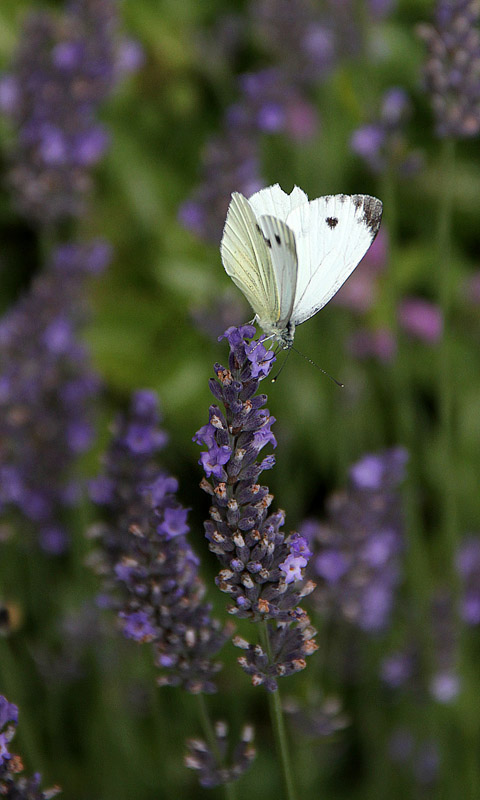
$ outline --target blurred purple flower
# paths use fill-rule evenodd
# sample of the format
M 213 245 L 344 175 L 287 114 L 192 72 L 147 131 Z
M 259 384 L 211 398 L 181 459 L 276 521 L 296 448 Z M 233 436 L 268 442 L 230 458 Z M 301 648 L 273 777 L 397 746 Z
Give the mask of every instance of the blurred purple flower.
M 437 0 L 435 7 L 434 23 L 418 25 L 418 33 L 427 45 L 427 56 L 423 72 L 424 87 L 430 96 L 435 118 L 435 130 L 439 137 L 466 138 L 478 135 L 480 131 L 480 83 L 478 79 L 478 63 L 480 56 L 480 32 L 478 26 L 480 18 L 480 5 L 474 0 Z
M 210 520 L 205 523 L 206 536 L 222 567 L 216 581 L 219 588 L 230 596 L 232 603 L 228 609 L 230 614 L 255 621 L 269 621 L 270 655 L 259 645 L 253 645 L 238 636 L 233 642 L 246 652 L 238 661 L 242 667 L 252 678 L 254 685 L 263 684 L 268 691 L 276 691 L 278 677 L 290 674 L 306 667 L 305 658 L 317 648 L 313 640 L 315 633 L 306 614 L 298 605 L 300 599 L 313 590 L 314 585 L 303 581 L 303 573 L 310 555 L 307 540 L 297 534 L 285 535 L 281 530 L 284 520 L 283 511 L 268 513 L 273 498 L 268 489 L 257 482 L 262 471 L 273 466 L 273 456 L 268 456 L 259 462 L 259 454 L 266 444 L 277 444 L 270 428 L 275 420 L 264 406 L 268 397 L 257 393 L 260 381 L 269 373 L 275 360 L 260 342 L 246 342 L 256 334 L 254 326 L 246 325 L 239 328 L 229 328 L 224 335 L 230 345 L 229 368 L 214 364 L 216 379 L 210 381 L 211 392 L 221 405 L 211 405 L 209 412 L 209 424 L 201 428 L 193 438 L 209 447 L 199 462 L 205 465 L 206 477 L 200 486 L 211 496 Z M 212 452 L 222 454 L 222 466 L 215 472 L 210 461 Z
M 72 474 L 77 455 L 87 450 L 91 443 L 93 434 L 93 401 L 99 390 L 99 379 L 91 368 L 87 349 L 78 337 L 86 318 L 85 287 L 91 271 L 91 263 L 95 261 L 97 271 L 101 264 L 106 267 L 111 251 L 100 242 L 89 245 L 63 245 L 53 251 L 47 270 L 35 280 L 28 291 L 0 321 L 0 476 L 0 504 L 7 511 L 15 510 L 34 523 L 39 543 L 46 552 L 60 554 L 69 542 L 61 520 L 63 510 L 78 501 L 78 485 Z
M 218 764 L 218 754 L 225 758 L 228 744 L 227 739 L 228 729 L 225 723 L 217 722 L 214 729 L 215 739 L 215 748 L 211 748 L 211 743 L 196 739 L 187 740 L 187 752 L 185 756 L 185 766 L 196 771 L 198 775 L 199 782 L 202 787 L 209 788 L 233 782 L 243 775 L 250 766 L 256 753 L 253 743 L 254 732 L 251 726 L 245 726 L 240 735 L 240 739 L 233 751 L 229 765 Z
M 428 344 L 436 344 L 441 338 L 443 331 L 443 319 L 441 309 L 433 303 L 416 297 L 410 297 L 404 299 L 400 304 L 398 311 L 399 324 L 408 334 Z
M 393 333 L 387 328 L 380 328 L 376 330 L 370 330 L 366 328 L 361 328 L 351 335 L 347 341 L 347 349 L 353 356 L 361 360 L 372 358 L 384 363 L 391 363 L 394 359 L 396 355 L 397 345 Z
M 32 13 L 26 18 L 20 42 L 11 69 L 0 81 L 0 109 L 10 117 L 16 133 L 16 140 L 9 155 L 10 165 L 8 177 L 18 207 L 24 215 L 36 223 L 50 224 L 83 213 L 86 198 L 91 188 L 90 170 L 104 154 L 109 144 L 109 137 L 104 127 L 96 121 L 97 112 L 124 73 L 139 66 L 141 60 L 139 47 L 133 43 L 127 48 L 119 33 L 117 10 L 115 0 L 70 0 L 62 16 L 44 10 Z
M 458 550 L 456 560 L 456 567 L 462 584 L 461 613 L 463 620 L 469 625 L 480 625 L 480 537 L 471 535 L 463 541 Z
M 359 156 L 373 172 L 377 173 L 394 168 L 399 175 L 408 176 L 417 171 L 421 165 L 422 159 L 420 153 L 409 149 L 404 129 L 411 115 L 411 103 L 405 90 L 400 87 L 392 87 L 384 93 L 382 100 L 378 119 L 355 130 L 351 137 L 350 146 L 352 152 Z
M 312 531 L 312 523 L 308 523 L 308 536 L 314 550 L 313 573 L 321 579 L 314 598 L 321 611 L 342 618 L 368 632 L 377 632 L 385 629 L 389 623 L 395 592 L 401 580 L 400 556 L 404 547 L 403 517 L 398 487 L 404 476 L 407 457 L 406 451 L 399 447 L 378 454 L 366 456 L 351 468 L 348 490 L 333 495 L 327 504 L 328 514 L 327 522 L 318 525 Z M 299 533 L 305 533 L 302 525 Z

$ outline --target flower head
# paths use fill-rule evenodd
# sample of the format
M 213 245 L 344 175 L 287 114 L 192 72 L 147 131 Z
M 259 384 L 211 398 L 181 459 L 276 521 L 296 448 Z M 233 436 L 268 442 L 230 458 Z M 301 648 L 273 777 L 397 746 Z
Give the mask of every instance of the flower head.
M 229 367 L 215 365 L 216 380 L 210 382 L 211 391 L 220 404 L 210 406 L 209 423 L 197 432 L 195 440 L 208 446 L 201 459 L 207 478 L 202 481 L 202 487 L 211 497 L 210 520 L 205 523 L 206 536 L 211 550 L 217 555 L 222 568 L 216 580 L 217 586 L 231 597 L 230 614 L 255 621 L 271 620 L 270 633 L 273 654 L 271 659 L 257 647 L 237 638 L 234 642 L 248 652 L 239 661 L 256 684 L 262 683 L 270 690 L 275 690 L 278 676 L 292 673 L 305 666 L 304 656 L 316 649 L 313 640 L 314 632 L 305 613 L 298 605 L 300 598 L 311 591 L 314 586 L 304 582 L 304 572 L 310 553 L 306 540 L 297 534 L 285 535 L 281 530 L 284 520 L 283 511 L 269 512 L 273 498 L 267 487 L 258 483 L 261 472 L 273 466 L 274 460 L 271 455 L 259 460 L 259 454 L 266 445 L 277 445 L 271 429 L 274 419 L 265 407 L 267 396 L 257 393 L 260 381 L 271 369 L 274 359 L 261 343 L 246 341 L 254 336 L 255 329 L 251 325 L 227 329 L 225 334 L 230 346 Z M 212 453 L 221 456 L 222 463 L 216 471 L 213 465 Z
M 166 437 L 159 427 L 160 415 L 155 393 L 145 390 L 133 394 L 129 413 L 120 416 L 116 422 L 113 439 L 105 458 L 104 473 L 92 485 L 92 497 L 103 509 L 105 520 L 91 531 L 101 545 L 92 557 L 92 564 L 103 578 L 105 592 L 110 595 L 109 605 L 117 610 L 120 626 L 125 636 L 138 643 L 150 643 L 154 651 L 156 664 L 160 671 L 159 684 L 179 685 L 192 693 L 215 692 L 214 675 L 221 666 L 213 659 L 231 633 L 229 625 L 224 628 L 211 616 L 210 606 L 203 601 L 205 587 L 198 573 L 199 562 L 186 537 L 189 531 L 187 511 L 176 499 L 177 480 L 158 468 L 155 457 L 165 443 Z M 138 430 L 142 432 L 139 447 Z
M 47 271 L 35 280 L 25 295 L 0 320 L 0 504 L 8 510 L 15 510 L 34 523 L 39 542 L 44 550 L 52 554 L 60 554 L 68 545 L 68 538 L 61 520 L 63 510 L 78 502 L 80 485 L 74 478 L 73 469 L 77 456 L 90 446 L 93 434 L 93 400 L 99 389 L 99 380 L 91 368 L 88 352 L 79 337 L 86 315 L 83 298 L 87 281 L 91 273 L 108 263 L 110 251 L 102 242 L 89 245 L 63 245 L 54 250 Z
M 424 87 L 430 95 L 435 117 L 437 135 L 441 137 L 466 138 L 478 135 L 480 128 L 480 86 L 478 78 L 478 65 L 480 54 L 480 32 L 478 26 L 480 18 L 480 8 L 477 0 L 436 0 L 434 24 L 424 24 L 418 27 L 419 34 L 426 44 L 428 56 L 424 66 Z
M 0 108 L 11 118 L 16 130 L 16 141 L 10 156 L 9 181 L 13 189 L 17 205 L 26 216 L 36 222 L 51 223 L 79 214 L 83 211 L 85 198 L 91 187 L 91 169 L 103 156 L 109 144 L 109 136 L 103 125 L 96 119 L 98 110 L 128 66 L 125 60 L 125 47 L 118 33 L 116 6 L 114 0 L 70 0 L 62 16 L 43 11 L 30 14 L 26 19 L 21 40 L 11 71 L 2 78 L 0 84 Z M 135 68 L 135 63 L 130 59 L 130 67 Z
M 390 618 L 395 590 L 400 580 L 399 555 L 403 547 L 403 521 L 398 486 L 403 478 L 407 456 L 403 448 L 395 448 L 379 454 L 368 454 L 350 469 L 350 484 L 346 491 L 333 495 L 329 501 L 327 522 L 314 528 L 310 525 L 305 531 L 314 550 L 313 571 L 321 580 L 314 599 L 323 611 L 337 615 L 367 631 L 375 632 L 385 628 Z

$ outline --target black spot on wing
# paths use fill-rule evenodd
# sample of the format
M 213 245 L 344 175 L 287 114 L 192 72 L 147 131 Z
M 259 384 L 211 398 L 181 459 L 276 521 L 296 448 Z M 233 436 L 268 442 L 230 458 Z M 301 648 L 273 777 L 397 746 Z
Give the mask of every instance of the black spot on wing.
M 338 218 L 334 217 L 326 217 L 325 221 L 330 229 L 334 229 L 338 223 Z
M 277 234 L 275 234 L 275 239 L 277 244 L 280 245 L 281 243 L 281 239 L 279 235 Z
M 264 237 L 266 243 L 269 248 L 273 247 L 272 246 L 272 244 L 270 238 Z

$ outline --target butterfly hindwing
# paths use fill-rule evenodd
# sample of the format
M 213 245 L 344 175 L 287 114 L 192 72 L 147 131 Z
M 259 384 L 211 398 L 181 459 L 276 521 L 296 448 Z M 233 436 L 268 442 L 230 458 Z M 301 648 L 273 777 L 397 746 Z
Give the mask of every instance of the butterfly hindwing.
M 272 258 L 263 233 L 252 209 L 245 197 L 238 193 L 233 193 L 226 220 L 221 243 L 221 255 L 224 267 L 227 273 L 241 290 L 259 318 L 278 319 L 280 312 L 280 300 Z
M 380 226 L 382 207 L 381 201 L 367 195 L 337 195 L 322 197 L 294 209 L 287 218 L 288 225 L 294 229 L 300 269 L 297 278 L 297 285 L 292 314 L 292 322 L 297 325 L 308 319 L 324 306 L 340 288 L 361 260 L 373 241 Z
M 273 322 L 278 323 L 280 328 L 288 323 L 293 309 L 297 279 L 297 256 L 294 232 L 284 222 L 273 216 L 263 215 L 258 220 L 271 256 L 280 301 L 279 314 Z

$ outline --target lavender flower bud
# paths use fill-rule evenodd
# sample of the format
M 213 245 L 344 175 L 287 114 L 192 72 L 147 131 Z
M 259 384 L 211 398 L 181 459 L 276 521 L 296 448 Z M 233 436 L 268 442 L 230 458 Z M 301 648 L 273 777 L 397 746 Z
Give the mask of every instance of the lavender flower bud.
M 240 740 L 234 750 L 229 766 L 224 766 L 227 750 L 227 739 L 228 729 L 225 723 L 217 722 L 215 726 L 215 733 L 216 749 L 214 753 L 203 740 L 191 739 L 187 742 L 187 753 L 184 760 L 186 766 L 197 771 L 200 785 L 207 788 L 230 783 L 243 775 L 250 766 L 256 753 L 253 743 L 253 727 L 247 726 L 243 729 Z
M 222 568 L 216 579 L 217 586 L 233 600 L 228 609 L 231 614 L 257 622 L 271 620 L 277 624 L 270 627 L 271 659 L 259 646 L 247 645 L 247 652 L 239 661 L 256 685 L 263 683 L 269 691 L 276 688 L 275 677 L 290 674 L 305 666 L 304 658 L 316 648 L 313 639 L 315 633 L 297 602 L 314 587 L 304 583 L 303 573 L 311 554 L 305 539 L 295 533 L 286 536 L 281 530 L 284 520 L 283 511 L 268 512 L 273 499 L 268 488 L 257 483 L 261 472 L 273 466 L 273 456 L 260 459 L 260 453 L 267 444 L 277 445 L 271 427 L 274 421 L 265 405 L 268 397 L 257 394 L 260 380 L 268 374 L 275 360 L 272 351 L 267 351 L 262 341 L 247 343 L 255 334 L 254 326 L 246 325 L 239 328 L 229 328 L 225 334 L 230 346 L 229 368 L 215 364 L 217 380 L 210 383 L 211 391 L 224 407 L 212 406 L 210 410 L 210 422 L 198 431 L 193 439 L 207 447 L 199 459 L 209 480 L 203 480 L 201 486 L 212 498 L 209 521 L 205 522 L 205 532 L 210 548 L 217 556 Z
M 439 137 L 467 138 L 478 135 L 480 128 L 480 33 L 478 27 L 480 16 L 480 5 L 477 0 L 436 0 L 434 25 L 424 24 L 418 27 L 418 33 L 426 43 L 428 55 L 423 74 L 425 89 L 430 95 L 436 122 L 436 132 Z
M 211 607 L 203 601 L 205 587 L 198 573 L 199 562 L 186 538 L 188 531 L 187 512 L 176 499 L 177 480 L 158 469 L 155 460 L 156 453 L 165 445 L 166 436 L 159 428 L 160 417 L 156 395 L 149 391 L 139 391 L 133 395 L 130 412 L 117 420 L 111 445 L 105 457 L 103 474 L 91 485 L 92 498 L 105 510 L 105 523 L 95 527 L 93 533 L 101 546 L 92 559 L 97 572 L 103 576 L 105 592 L 111 595 L 110 604 L 117 612 L 120 626 L 125 636 L 139 643 L 152 643 L 156 664 L 160 670 L 159 684 L 180 686 L 192 693 L 217 691 L 212 677 L 222 667 L 214 658 L 232 632 L 231 626 L 221 627 L 220 623 L 211 617 Z

